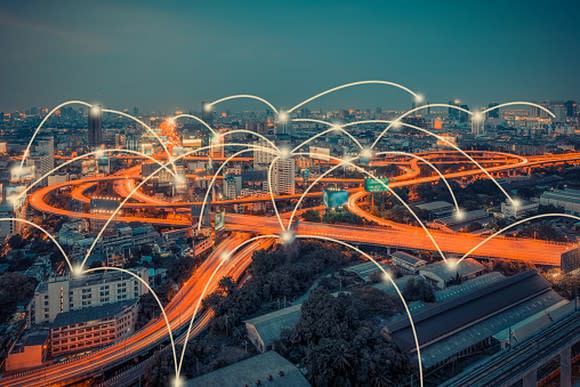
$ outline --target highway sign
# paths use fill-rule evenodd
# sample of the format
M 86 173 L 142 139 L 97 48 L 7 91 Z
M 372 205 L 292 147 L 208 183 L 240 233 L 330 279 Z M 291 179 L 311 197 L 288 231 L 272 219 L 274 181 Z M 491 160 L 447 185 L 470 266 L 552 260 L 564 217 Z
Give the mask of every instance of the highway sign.
M 388 187 L 389 180 L 387 177 L 383 177 L 376 180 L 372 178 L 366 178 L 364 182 L 364 187 L 365 191 L 370 192 L 381 192 L 386 191 L 388 190 L 387 185 Z M 380 183 L 382 182 L 383 184 Z

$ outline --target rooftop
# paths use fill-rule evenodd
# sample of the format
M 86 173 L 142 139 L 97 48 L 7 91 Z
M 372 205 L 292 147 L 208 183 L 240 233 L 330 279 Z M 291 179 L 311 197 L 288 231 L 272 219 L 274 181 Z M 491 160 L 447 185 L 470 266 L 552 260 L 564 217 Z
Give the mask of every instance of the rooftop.
M 270 351 L 259 355 L 251 357 L 242 361 L 187 381 L 186 385 L 191 387 L 198 386 L 203 386 L 238 387 L 246 385 L 251 386 L 255 386 L 258 380 L 265 385 L 275 387 L 305 387 L 310 385 L 306 379 L 294 365 L 274 351 Z M 273 379 L 268 380 L 269 376 Z
M 486 268 L 481 264 L 472 258 L 468 258 L 453 266 L 446 262 L 440 261 L 426 265 L 419 269 L 419 273 L 427 272 L 432 273 L 446 282 L 453 280 L 458 274 L 461 278 L 484 270 Z
M 300 318 L 301 312 L 301 304 L 298 304 L 256 317 L 245 321 L 245 323 L 253 325 L 265 344 L 268 345 L 278 339 L 283 328 L 293 328 Z
M 127 308 L 132 306 L 136 303 L 133 299 L 129 301 L 124 301 L 92 307 L 86 308 L 78 310 L 60 313 L 56 316 L 54 321 L 51 325 L 51 328 L 55 328 L 62 327 L 84 322 L 101 320 L 111 318 L 117 315 Z
M 411 254 L 407 253 L 403 251 L 397 251 L 393 253 L 392 252 L 391 257 L 404 261 L 409 265 L 426 264 L 426 261 L 423 260 Z

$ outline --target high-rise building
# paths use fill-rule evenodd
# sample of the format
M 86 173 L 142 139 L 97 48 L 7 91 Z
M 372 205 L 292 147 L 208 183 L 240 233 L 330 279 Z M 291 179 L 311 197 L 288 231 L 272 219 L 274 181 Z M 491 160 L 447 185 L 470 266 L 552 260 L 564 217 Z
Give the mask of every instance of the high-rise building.
M 498 119 L 500 118 L 500 109 L 492 109 L 494 110 L 490 110 L 487 114 L 487 118 Z M 488 108 L 492 108 L 499 105 L 497 104 L 499 103 L 489 103 L 488 106 Z
M 271 150 L 271 145 L 266 141 L 262 139 L 255 143 L 256 147 L 253 153 L 253 166 L 254 170 L 267 170 L 270 164 L 275 157 L 275 153 L 265 151 L 260 148 L 270 148 Z
M 213 112 L 209 106 L 209 102 L 207 101 L 202 101 L 201 108 L 201 119 L 207 123 L 208 125 L 213 127 Z
M 277 159 L 274 163 L 272 174 L 272 189 L 275 194 L 295 194 L 295 161 L 291 157 L 286 159 Z
M 102 122 L 102 112 L 100 106 L 95 105 L 89 109 L 88 118 L 88 145 L 91 147 L 97 147 L 103 143 Z
M 471 131 L 472 135 L 477 136 L 483 135 L 485 131 L 484 129 L 484 125 L 485 125 L 484 119 L 472 119 L 471 122 Z

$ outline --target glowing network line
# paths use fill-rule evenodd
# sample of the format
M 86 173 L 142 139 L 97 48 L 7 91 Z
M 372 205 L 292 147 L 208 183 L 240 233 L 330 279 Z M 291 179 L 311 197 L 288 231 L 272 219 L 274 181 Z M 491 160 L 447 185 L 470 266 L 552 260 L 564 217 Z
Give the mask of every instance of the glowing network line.
M 79 104 L 89 108 L 93 106 L 85 101 L 77 100 L 70 100 L 62 103 L 53 108 L 41 121 L 33 133 L 25 149 L 20 165 L 20 169 L 22 169 L 26 160 L 29 155 L 32 144 L 45 123 L 53 114 L 63 107 L 75 104 Z
M 214 128 L 211 127 L 207 122 L 200 118 L 194 115 L 188 114 L 181 114 L 171 117 L 171 120 L 176 121 L 181 118 L 189 118 L 194 120 L 201 124 L 205 127 L 215 136 L 217 136 L 217 133 Z
M 169 320 L 164 307 L 161 301 L 156 293 L 146 281 L 138 275 L 129 270 L 122 268 L 110 266 L 100 266 L 102 267 L 91 268 L 82 270 L 78 275 L 87 274 L 94 272 L 112 270 L 121 272 L 129 275 L 133 277 L 143 284 L 153 296 L 159 307 L 164 320 L 169 335 L 172 351 L 174 363 L 175 370 L 177 374 L 177 356 L 173 333 L 171 327 Z
M 423 373 L 420 346 L 413 318 L 409 308 L 400 290 L 392 278 L 391 274 L 384 269 L 377 261 L 368 254 L 354 246 L 350 244 L 340 240 L 328 237 L 315 235 L 302 234 L 300 235 L 296 235 L 296 238 L 311 239 L 318 239 L 333 242 L 342 245 L 355 251 L 373 263 L 383 274 L 383 279 L 388 279 L 388 280 L 394 288 L 397 294 L 403 303 L 411 328 L 414 342 L 417 353 L 419 376 L 420 386 L 423 387 Z
M 102 112 L 116 114 L 134 121 L 142 126 L 159 141 L 160 144 L 167 155 L 168 159 L 171 163 L 174 170 L 177 174 L 177 169 L 173 160 L 173 156 L 159 135 L 151 127 L 141 120 L 134 116 L 124 112 L 111 109 L 101 109 Z
M 73 267 L 70 260 L 68 256 L 58 241 L 45 229 L 39 225 L 35 223 L 22 218 L 6 217 L 2 217 L 4 218 L 0 218 L 0 222 L 12 222 L 23 223 L 28 225 L 40 231 L 50 239 L 51 241 L 57 248 L 65 260 L 65 261 L 71 271 Z
M 516 200 L 512 198 L 509 194 L 489 172 L 478 162 L 466 152 L 450 141 L 426 129 L 407 123 L 402 122 L 398 119 L 394 120 L 366 120 L 347 123 L 342 125 L 344 128 L 357 125 L 370 124 L 388 124 L 389 126 L 381 133 L 383 134 L 394 124 L 395 124 L 414 129 L 436 138 L 457 151 L 470 160 L 475 165 L 492 181 L 511 203 L 517 204 Z M 527 159 L 523 158 L 522 164 L 526 164 Z M 333 124 L 327 122 L 328 126 Z M 453 106 L 452 104 L 447 106 Z
M 456 263 L 459 263 L 468 257 L 476 250 L 480 247 L 488 242 L 497 236 L 512 228 L 524 223 L 538 219 L 550 217 L 563 217 L 572 219 L 580 221 L 580 217 L 574 215 L 563 213 L 548 213 L 544 214 L 540 214 L 528 217 L 515 222 L 503 228 L 491 235 L 486 238 L 480 242 L 461 257 Z
M 236 152 L 230 156 L 221 164 L 212 177 L 205 194 L 204 199 L 201 206 L 197 228 L 198 232 L 201 228 L 203 215 L 208 200 L 209 194 L 214 185 L 218 175 L 222 171 L 226 164 L 236 157 L 240 155 L 248 152 L 252 152 L 258 150 L 262 152 L 268 153 L 268 152 L 275 155 L 279 154 L 279 151 L 275 151 L 268 148 L 257 146 L 252 147 L 244 149 Z
M 447 262 L 446 256 L 441 249 L 439 245 L 429 230 L 413 210 L 397 193 L 381 180 L 363 168 L 355 164 L 348 160 L 326 155 L 329 158 L 339 162 L 339 166 L 347 165 L 355 169 L 370 178 L 374 181 L 379 184 L 393 195 L 407 210 L 414 218 L 427 235 L 444 261 Z M 291 156 L 306 155 L 310 155 L 310 153 L 295 153 Z M 272 200 L 275 206 L 272 191 L 271 193 Z M 277 207 L 275 207 L 276 214 L 278 212 Z M 282 227 L 285 232 L 286 230 L 283 225 Z M 279 218 L 281 223 L 282 224 L 281 218 Z
M 232 100 L 241 99 L 251 99 L 259 101 L 268 106 L 275 114 L 279 114 L 279 111 L 270 102 L 263 98 L 255 95 L 247 94 L 240 94 L 236 95 L 232 95 L 218 99 L 206 104 L 203 108 L 207 111 L 211 111 L 215 105 L 228 101 Z
M 436 104 L 429 104 L 418 106 L 407 111 L 398 117 L 393 122 L 400 123 L 401 120 L 409 115 L 418 111 L 434 107 L 441 107 L 458 110 L 469 115 L 473 117 L 474 113 L 464 108 L 455 105 L 435 103 Z M 516 101 L 514 102 L 509 102 L 494 106 L 487 109 L 481 112 L 479 118 L 483 120 L 483 114 L 488 112 L 502 108 L 502 107 L 518 105 L 525 105 L 538 108 L 546 112 L 553 118 L 556 116 L 548 109 L 541 105 L 535 103 L 522 101 Z M 378 143 L 384 135 L 393 124 L 392 122 L 383 130 L 375 140 L 371 146 L 371 149 L 378 144 Z
M 338 124 L 332 124 L 321 120 L 315 119 L 301 118 L 291 120 L 294 122 L 306 122 L 323 124 L 327 124 L 331 126 L 331 128 L 323 131 L 306 140 L 300 144 L 295 147 L 292 151 L 293 152 L 297 151 L 303 147 L 316 139 L 329 133 L 338 132 L 342 133 L 348 137 L 349 137 L 362 151 L 363 147 L 359 140 L 350 133 L 344 129 L 342 125 Z
M 176 379 L 179 379 L 188 342 L 192 327 L 195 319 L 207 292 L 209 285 L 221 267 L 239 250 L 250 243 L 263 239 L 278 238 L 278 236 L 274 234 L 268 234 L 264 235 L 259 235 L 242 242 L 232 249 L 226 252 L 222 253 L 222 258 L 216 267 L 212 272 L 209 279 L 205 284 L 201 294 L 197 302 L 195 307 L 187 329 L 183 346 L 181 353 L 176 375 Z
M 423 96 L 414 92 L 410 89 L 398 83 L 388 81 L 380 80 L 366 80 L 364 81 L 359 81 L 343 84 L 330 89 L 326 90 L 311 97 L 301 102 L 290 109 L 286 112 L 289 114 L 303 106 L 321 97 L 335 92 L 344 89 L 360 85 L 366 85 L 370 84 L 383 85 L 391 86 L 397 88 L 406 92 L 414 97 L 415 102 L 419 103 L 423 101 Z
M 167 170 L 171 175 L 176 176 L 175 172 L 170 169 L 164 164 L 158 160 L 152 157 L 141 152 L 127 149 L 102 149 L 86 153 L 73 158 L 59 165 L 43 175 L 39 178 L 27 186 L 13 201 L 17 202 L 28 192 L 46 178 L 61 169 L 79 160 L 81 160 L 90 156 L 97 156 L 104 153 L 125 153 L 138 155 L 148 159 L 159 165 L 163 168 Z
M 96 237 L 90 246 L 81 264 L 83 268 L 85 264 L 105 230 L 112 221 L 127 202 L 139 189 L 164 168 L 160 167 L 148 176 L 143 179 L 121 202 L 104 224 L 98 233 Z M 234 146 L 239 146 L 248 147 L 248 144 L 232 143 L 226 143 L 224 144 L 212 144 L 187 152 L 176 157 L 164 165 L 166 166 L 190 155 L 202 151 L 209 150 L 215 147 Z

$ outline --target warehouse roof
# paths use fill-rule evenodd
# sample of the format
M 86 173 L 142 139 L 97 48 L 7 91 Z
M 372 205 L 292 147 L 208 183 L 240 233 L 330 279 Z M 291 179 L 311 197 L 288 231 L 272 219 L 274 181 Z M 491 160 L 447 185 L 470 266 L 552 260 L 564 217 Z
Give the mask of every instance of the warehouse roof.
M 275 387 L 294 387 L 311 386 L 306 379 L 294 365 L 274 351 L 270 351 L 259 355 L 251 357 L 239 362 L 187 381 L 186 385 L 191 387 L 198 386 L 238 387 L 246 385 L 255 386 L 259 383 L 265 385 Z

